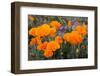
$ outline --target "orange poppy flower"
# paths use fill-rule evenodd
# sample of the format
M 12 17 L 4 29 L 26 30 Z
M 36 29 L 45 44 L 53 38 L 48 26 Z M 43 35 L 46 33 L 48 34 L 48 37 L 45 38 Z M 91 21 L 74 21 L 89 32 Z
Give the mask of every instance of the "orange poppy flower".
M 65 33 L 63 37 L 63 38 L 65 41 L 69 41 L 70 39 L 70 33 Z
M 49 35 L 50 31 L 50 26 L 48 24 L 44 24 L 40 26 L 39 25 L 37 32 L 37 36 L 40 36 L 41 37 Z
M 88 33 L 87 32 L 86 26 L 79 25 L 74 29 L 77 31 L 83 36 L 84 36 Z
M 51 21 L 50 24 L 50 26 L 57 28 L 56 29 L 60 28 L 61 24 L 57 21 Z
M 45 43 L 42 43 L 37 46 L 37 50 L 41 50 L 44 51 L 46 49 L 48 42 L 43 42 Z
M 50 37 L 54 37 L 56 32 L 56 29 L 55 28 L 51 28 L 50 31 L 49 37 L 50 35 Z
M 60 48 L 59 42 L 58 44 L 56 41 L 52 41 L 48 43 L 47 46 L 46 50 L 50 50 L 55 51 Z
M 81 35 L 76 31 L 72 31 L 70 38 L 70 43 L 74 45 L 79 44 L 81 43 L 83 39 Z
M 78 33 L 80 32 L 74 31 L 70 32 L 72 33 L 66 33 L 63 38 L 65 38 L 63 39 L 73 45 L 75 45 L 80 44 L 83 40 L 82 36 Z
M 55 41 L 59 43 L 60 45 L 63 41 L 62 38 L 59 36 L 58 35 L 55 39 Z
M 53 56 L 53 52 L 50 50 L 45 50 L 44 54 L 43 54 L 46 58 L 51 57 Z
M 41 38 L 39 37 L 35 37 L 37 38 L 32 38 L 30 42 L 30 45 L 37 44 L 41 44 Z
M 37 30 L 37 28 L 31 28 L 29 31 L 29 35 L 36 36 Z

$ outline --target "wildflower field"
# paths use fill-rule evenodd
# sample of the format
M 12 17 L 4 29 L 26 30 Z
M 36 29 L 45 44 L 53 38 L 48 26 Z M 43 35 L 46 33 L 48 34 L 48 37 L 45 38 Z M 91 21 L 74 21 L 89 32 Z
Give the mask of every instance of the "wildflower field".
M 28 60 L 46 60 L 63 59 L 75 59 L 84 58 L 88 58 L 88 18 L 86 17 L 81 17 L 65 16 L 55 16 L 39 15 L 28 15 Z

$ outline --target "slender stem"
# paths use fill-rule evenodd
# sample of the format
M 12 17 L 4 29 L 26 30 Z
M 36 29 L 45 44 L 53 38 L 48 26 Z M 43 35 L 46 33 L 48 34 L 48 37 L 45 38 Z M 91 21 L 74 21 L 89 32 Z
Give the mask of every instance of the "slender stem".
M 61 60 L 63 57 L 63 51 L 62 53 L 63 49 L 62 51 L 63 46 L 61 44 L 60 52 Z
M 77 47 L 76 52 L 76 57 L 78 58 L 80 50 L 80 43 Z

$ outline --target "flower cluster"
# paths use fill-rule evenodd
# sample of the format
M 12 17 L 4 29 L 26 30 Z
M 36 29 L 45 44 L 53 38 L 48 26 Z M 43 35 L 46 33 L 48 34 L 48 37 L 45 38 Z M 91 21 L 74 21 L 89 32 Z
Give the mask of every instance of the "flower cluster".
M 86 45 L 83 45 L 83 41 L 85 44 L 85 41 L 84 41 L 86 37 L 87 33 L 87 25 L 77 22 L 74 25 L 73 22 L 70 20 L 66 21 L 66 25 L 56 20 L 53 20 L 47 23 L 44 23 L 34 27 L 31 27 L 29 30 L 29 36 L 31 36 L 31 38 L 29 42 L 30 47 L 31 46 L 35 46 L 36 51 L 38 51 L 42 52 L 42 56 L 46 58 L 50 58 L 54 56 L 56 53 L 57 52 L 62 51 L 60 52 L 62 56 L 63 52 L 62 48 L 63 50 L 63 47 L 66 51 L 66 47 L 75 46 L 77 46 L 81 44 L 82 46 L 79 47 L 82 48 L 84 50 L 86 47 Z M 36 19 L 34 18 L 30 16 L 29 15 L 29 19 L 32 21 Z M 79 52 L 79 48 L 76 48 L 76 52 L 78 53 Z M 57 55 L 59 55 L 58 53 Z M 65 54 L 64 56 L 66 56 Z
M 62 38 L 60 36 L 56 36 L 56 32 L 58 28 L 59 29 L 61 25 L 58 21 L 52 21 L 48 24 L 44 24 L 34 28 L 31 28 L 29 31 L 29 35 L 35 36 L 31 39 L 30 44 L 31 45 L 37 45 L 37 50 L 45 51 L 44 52 L 44 56 L 47 57 L 51 57 L 53 55 L 53 51 L 54 52 L 58 49 L 60 49 L 60 45 L 62 42 Z M 45 41 L 47 40 L 41 41 L 46 37 L 48 37 L 55 38 L 55 39 L 51 41 L 49 40 Z
M 87 33 L 86 26 L 84 25 L 85 26 L 79 25 L 75 28 L 75 30 L 69 33 L 65 33 L 63 37 L 64 40 L 72 44 L 72 45 L 76 45 L 81 43 L 82 42 L 84 37 L 82 36 L 85 36 Z

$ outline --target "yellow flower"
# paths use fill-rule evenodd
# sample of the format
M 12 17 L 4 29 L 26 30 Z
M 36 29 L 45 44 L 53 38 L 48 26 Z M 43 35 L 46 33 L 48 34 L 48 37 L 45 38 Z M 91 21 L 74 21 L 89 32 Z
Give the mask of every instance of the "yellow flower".
M 55 27 L 57 29 L 59 29 L 61 25 L 58 21 L 51 21 L 50 24 L 50 26 Z
M 41 37 L 49 35 L 50 31 L 50 26 L 48 24 L 44 24 L 40 26 L 39 25 L 37 32 L 37 36 L 40 36 Z
M 64 37 L 63 35 L 64 40 L 68 42 L 73 45 L 75 45 L 80 44 L 83 40 L 82 36 L 78 33 L 80 32 L 74 31 L 70 32 L 72 33 L 65 33 Z
M 68 27 L 72 26 L 72 23 L 69 19 L 68 22 Z
M 80 25 L 79 25 L 74 29 L 77 31 L 83 36 L 85 36 L 87 34 L 87 30 L 85 24 L 84 26 Z
M 35 19 L 34 17 L 30 16 L 27 17 L 32 21 L 36 20 Z
M 37 38 L 32 38 L 30 42 L 30 45 L 39 44 L 41 44 L 41 38 L 39 37 L 35 37 Z
M 46 50 L 50 50 L 55 51 L 60 48 L 59 42 L 58 44 L 56 41 L 52 41 L 48 43 L 47 46 Z
M 54 37 L 56 32 L 56 29 L 55 28 L 51 28 L 50 31 L 49 37 L 50 35 L 50 37 Z
M 55 41 L 59 43 L 60 45 L 63 41 L 62 38 L 60 36 L 56 36 Z

